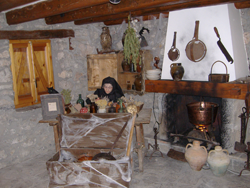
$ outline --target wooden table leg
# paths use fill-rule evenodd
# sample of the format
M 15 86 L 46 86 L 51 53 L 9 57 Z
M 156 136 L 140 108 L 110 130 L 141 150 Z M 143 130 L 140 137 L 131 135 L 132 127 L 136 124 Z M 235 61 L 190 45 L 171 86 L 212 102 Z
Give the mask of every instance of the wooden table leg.
M 145 146 L 144 133 L 143 124 L 138 125 L 140 126 L 141 133 L 141 137 L 143 145 Z
M 56 151 L 57 153 L 60 149 L 60 147 L 58 133 L 58 126 L 57 125 L 59 124 L 50 124 L 50 126 L 53 126 L 54 136 L 55 145 Z
M 144 125 L 140 124 L 135 126 L 136 128 L 136 141 L 137 151 L 139 163 L 139 169 L 142 173 L 143 169 L 143 157 L 144 159 L 143 151 L 143 147 L 145 147 L 144 137 L 143 126 Z

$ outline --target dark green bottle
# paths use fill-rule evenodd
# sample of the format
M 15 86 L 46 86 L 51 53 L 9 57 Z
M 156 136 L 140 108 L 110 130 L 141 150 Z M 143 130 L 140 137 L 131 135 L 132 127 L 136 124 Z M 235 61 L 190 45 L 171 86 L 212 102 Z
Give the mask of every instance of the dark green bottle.
M 79 104 L 81 104 L 82 107 L 84 107 L 84 101 L 81 96 L 81 94 L 79 94 L 79 97 L 76 103 Z

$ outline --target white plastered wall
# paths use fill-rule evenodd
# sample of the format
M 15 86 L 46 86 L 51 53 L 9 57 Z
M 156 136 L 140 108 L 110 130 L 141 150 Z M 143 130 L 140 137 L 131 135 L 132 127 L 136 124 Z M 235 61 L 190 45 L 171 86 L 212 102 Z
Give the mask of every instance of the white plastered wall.
M 243 77 L 248 75 L 248 70 L 245 46 L 243 40 L 243 34 L 239 10 L 236 9 L 233 4 L 224 4 L 226 5 L 213 6 L 198 8 L 187 9 L 183 10 L 170 12 L 169 17 L 165 47 L 164 59 L 163 64 L 162 79 L 172 79 L 170 72 L 170 65 L 173 63 L 181 63 L 185 71 L 183 78 L 183 80 L 187 80 L 208 81 L 208 76 L 210 73 L 211 67 L 214 62 L 218 60 L 223 61 L 226 65 L 228 69 L 228 73 L 230 74 L 230 81 Z M 200 20 L 198 37 L 206 46 L 207 50 L 206 55 L 200 62 L 193 62 L 188 59 L 185 52 L 186 45 L 193 39 L 194 34 L 195 22 L 196 20 Z M 178 60 L 173 62 L 168 57 L 168 52 L 172 45 L 173 41 L 173 35 L 176 30 L 177 34 L 176 46 L 180 52 L 180 56 Z M 231 56 L 234 60 L 233 64 L 229 63 L 217 44 L 218 38 L 214 31 L 214 27 L 217 27 L 221 38 L 221 41 Z M 216 63 L 213 68 L 213 73 L 226 73 L 225 66 L 220 63 Z

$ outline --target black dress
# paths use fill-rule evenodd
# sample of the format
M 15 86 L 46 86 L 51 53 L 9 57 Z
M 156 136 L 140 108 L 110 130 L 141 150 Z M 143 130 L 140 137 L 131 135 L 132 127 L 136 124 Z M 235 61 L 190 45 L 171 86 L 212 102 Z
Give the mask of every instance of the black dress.
M 123 95 L 124 97 L 124 95 L 121 88 L 114 78 L 110 77 L 106 77 L 108 78 L 104 78 L 102 82 L 102 86 L 101 89 L 97 89 L 94 93 L 96 96 L 97 94 L 99 98 L 103 98 L 106 97 L 110 100 L 109 101 L 117 102 L 117 99 L 121 98 Z M 112 91 L 108 94 L 105 92 L 104 87 L 103 89 L 104 84 L 108 84 L 107 83 L 112 85 L 113 87 Z M 90 102 L 91 101 L 87 99 L 86 103 L 87 101 L 88 105 Z

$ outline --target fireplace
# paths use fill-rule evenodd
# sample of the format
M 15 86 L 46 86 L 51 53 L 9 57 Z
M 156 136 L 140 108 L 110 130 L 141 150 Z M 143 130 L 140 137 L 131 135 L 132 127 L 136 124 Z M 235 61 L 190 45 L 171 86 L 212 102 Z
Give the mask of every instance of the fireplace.
M 168 94 L 165 99 L 166 107 L 166 111 L 165 122 L 167 132 L 166 133 L 170 141 L 174 141 L 173 135 L 182 135 L 185 137 L 179 137 L 178 143 L 184 146 L 193 139 L 190 138 L 192 137 L 203 140 L 213 141 L 215 143 L 222 145 L 222 141 L 221 139 L 223 122 L 221 117 L 222 111 L 221 113 L 222 100 L 221 98 L 193 96 L 183 95 Z M 190 122 L 190 117 L 188 114 L 188 110 L 187 105 L 191 103 L 197 104 L 195 102 L 203 104 L 208 102 L 219 105 L 214 121 L 209 125 L 205 123 L 207 125 L 196 125 Z M 206 144 L 208 143 L 203 143 Z
M 196 138 L 207 139 L 213 142 L 203 143 L 209 148 L 217 143 L 228 150 L 231 154 L 235 152 L 234 147 L 235 142 L 240 140 L 240 119 L 238 116 L 242 113 L 241 108 L 245 105 L 243 100 L 228 99 L 213 97 L 206 97 L 185 95 L 167 94 L 165 98 L 163 112 L 164 116 L 164 120 L 162 126 L 165 126 L 165 128 L 160 130 L 161 139 L 165 137 L 168 141 L 172 143 L 176 143 L 181 146 L 185 147 L 187 143 L 193 141 L 188 137 L 194 137 Z M 213 127 L 209 126 L 206 127 L 208 138 L 203 137 L 204 133 L 197 133 L 198 128 L 194 124 L 190 123 L 188 115 L 187 104 L 194 102 L 198 102 L 202 100 L 206 102 L 211 102 L 216 103 L 219 105 L 217 113 L 215 120 L 212 124 Z M 185 136 L 183 137 L 175 137 L 176 134 Z M 249 135 L 247 132 L 247 138 Z M 248 140 L 248 138 L 245 139 Z

